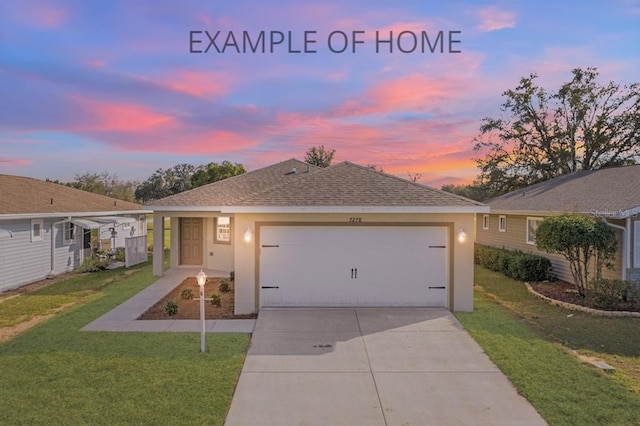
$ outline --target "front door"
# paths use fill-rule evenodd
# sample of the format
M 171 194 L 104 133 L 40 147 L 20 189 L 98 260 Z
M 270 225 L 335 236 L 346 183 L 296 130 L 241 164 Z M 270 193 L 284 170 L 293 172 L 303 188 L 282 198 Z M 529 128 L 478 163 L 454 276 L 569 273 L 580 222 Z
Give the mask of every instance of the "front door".
M 180 265 L 203 265 L 203 218 L 180 218 Z

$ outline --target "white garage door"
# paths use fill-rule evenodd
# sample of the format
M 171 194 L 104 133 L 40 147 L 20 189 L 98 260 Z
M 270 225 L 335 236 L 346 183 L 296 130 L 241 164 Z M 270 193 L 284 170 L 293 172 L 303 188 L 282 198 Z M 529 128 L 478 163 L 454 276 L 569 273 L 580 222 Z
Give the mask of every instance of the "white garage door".
M 418 226 L 400 227 L 296 226 L 263 226 L 260 232 L 260 257 L 259 266 L 260 306 L 400 306 L 447 307 L 449 290 L 447 228 Z

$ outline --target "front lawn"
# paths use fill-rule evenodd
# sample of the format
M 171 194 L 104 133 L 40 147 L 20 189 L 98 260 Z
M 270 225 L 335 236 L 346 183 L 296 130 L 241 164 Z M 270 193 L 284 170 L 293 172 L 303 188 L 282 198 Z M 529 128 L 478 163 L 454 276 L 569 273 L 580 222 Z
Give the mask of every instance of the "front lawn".
M 457 313 L 456 315 L 491 358 L 510 379 L 521 394 L 526 397 L 550 424 L 622 424 L 637 425 L 640 418 L 640 341 L 638 337 L 640 319 L 596 317 L 555 307 L 529 294 L 522 283 L 476 266 L 476 284 L 481 287 L 476 292 L 474 313 Z M 578 360 L 570 350 L 606 360 L 617 369 L 614 373 L 605 373 Z
M 154 282 L 151 265 L 147 264 L 98 288 L 91 287 L 91 299 L 56 315 L 51 319 L 0 345 L 0 402 L 0 424 L 155 424 L 223 424 L 241 370 L 249 340 L 247 334 L 219 334 L 207 336 L 208 353 L 199 353 L 199 335 L 192 333 L 133 333 L 79 332 L 80 328 Z M 63 296 L 88 290 L 81 280 L 53 285 L 41 291 L 50 296 Z M 91 279 L 110 276 L 113 271 L 93 274 Z

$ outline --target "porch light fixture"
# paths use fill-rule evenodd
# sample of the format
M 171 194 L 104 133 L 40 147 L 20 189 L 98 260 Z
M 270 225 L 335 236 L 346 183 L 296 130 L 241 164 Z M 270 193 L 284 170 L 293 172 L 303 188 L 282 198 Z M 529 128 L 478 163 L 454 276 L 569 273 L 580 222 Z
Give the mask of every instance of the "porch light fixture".
M 458 240 L 460 243 L 464 243 L 466 241 L 467 235 L 463 228 L 460 228 L 457 235 L 458 239 Z
M 204 286 L 207 280 L 207 276 L 202 270 L 196 275 L 196 279 L 199 286 L 200 302 L 200 307 L 201 329 L 201 352 L 206 352 L 205 337 L 205 307 Z
M 253 233 L 252 229 L 248 227 L 244 233 L 244 240 L 246 243 L 250 243 L 252 241 Z

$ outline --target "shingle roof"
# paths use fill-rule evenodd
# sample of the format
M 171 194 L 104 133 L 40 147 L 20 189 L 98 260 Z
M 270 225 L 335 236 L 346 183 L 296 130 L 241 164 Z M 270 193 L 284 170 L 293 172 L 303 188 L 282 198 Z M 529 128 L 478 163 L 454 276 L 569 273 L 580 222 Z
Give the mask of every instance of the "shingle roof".
M 141 205 L 104 196 L 80 190 L 55 183 L 47 182 L 32 178 L 0 174 L 0 215 L 13 215 L 43 213 L 42 214 L 94 212 L 116 212 L 142 210 Z
M 501 196 L 488 201 L 492 211 L 537 211 L 545 213 L 558 212 L 599 213 L 609 216 L 625 218 L 640 213 L 640 165 L 610 168 L 591 171 L 582 171 L 559 177 L 516 191 Z
M 441 206 L 483 206 L 483 204 L 442 191 L 438 190 L 349 162 L 345 162 L 323 169 L 311 166 L 309 173 L 306 164 L 293 159 L 288 161 L 218 182 L 177 195 L 153 202 L 152 206 L 279 206 L 287 207 L 298 206 L 388 206 L 392 207 Z M 297 174 L 284 174 L 296 166 Z
M 206 185 L 161 199 L 150 202 L 149 206 L 227 206 L 234 205 L 241 199 L 298 178 L 303 175 L 316 173 L 322 169 L 295 159 L 291 159 L 282 162 Z M 292 173 L 295 167 L 296 173 Z

